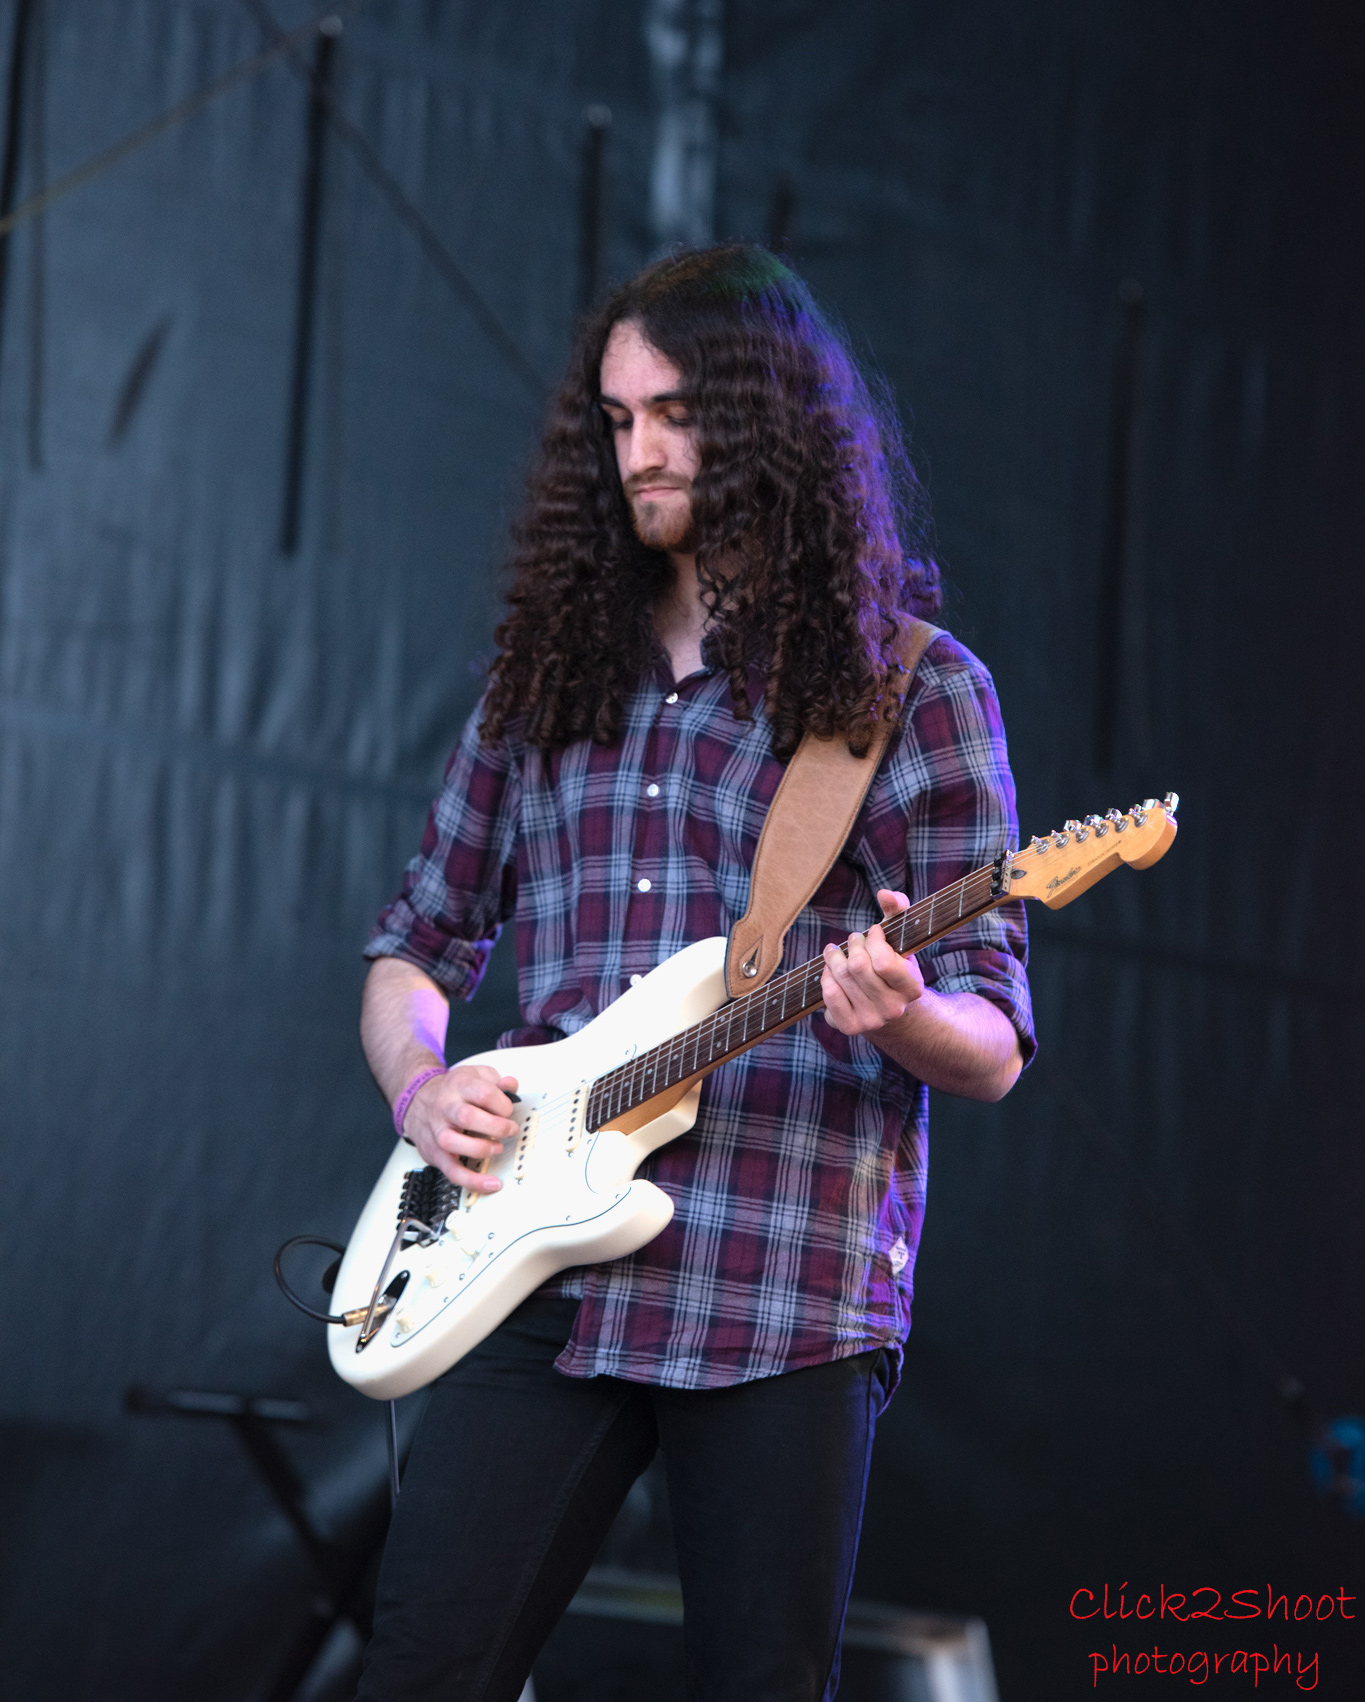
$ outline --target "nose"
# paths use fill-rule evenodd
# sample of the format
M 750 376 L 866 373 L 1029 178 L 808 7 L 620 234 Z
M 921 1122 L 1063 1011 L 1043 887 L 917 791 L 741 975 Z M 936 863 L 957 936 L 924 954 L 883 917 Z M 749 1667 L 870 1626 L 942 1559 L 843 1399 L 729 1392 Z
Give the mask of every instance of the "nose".
M 627 439 L 625 473 L 629 476 L 663 468 L 667 461 L 666 436 L 660 424 L 643 411 L 635 416 Z

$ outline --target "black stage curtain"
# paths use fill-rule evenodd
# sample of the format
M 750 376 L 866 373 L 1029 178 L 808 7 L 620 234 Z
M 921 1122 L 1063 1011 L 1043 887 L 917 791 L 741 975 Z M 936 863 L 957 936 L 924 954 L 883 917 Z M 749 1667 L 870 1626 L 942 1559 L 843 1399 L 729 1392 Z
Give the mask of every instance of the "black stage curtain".
M 1365 502 L 1360 270 L 1361 26 L 1335 4 L 917 4 L 736 0 L 725 16 L 716 230 L 781 244 L 893 386 L 933 499 L 954 630 L 993 667 L 1011 731 L 1024 834 L 1175 787 L 1182 834 L 1158 869 L 1115 877 L 1066 912 L 1033 914 L 1040 1061 L 1001 1108 L 936 1104 L 931 1203 L 905 1380 L 879 1440 L 858 1594 L 987 1617 L 1006 1699 L 1091 1694 L 1091 1649 L 1320 1649 L 1322 1696 L 1347 1696 L 1362 1650 L 1348 1627 L 1081 1623 L 1067 1609 L 1076 1589 L 1360 1593 L 1361 1526 L 1308 1473 L 1313 1425 L 1362 1408 L 1361 905 L 1359 594 Z M 601 270 L 618 277 L 646 259 L 653 116 L 641 9 L 623 5 L 374 0 L 311 63 L 442 246 L 435 255 L 281 58 L 17 228 L 5 247 L 0 398 L 0 946 L 7 1184 L 1 1191 L 0 1695 L 205 1701 L 262 1695 L 309 1607 L 310 1566 L 228 1427 L 126 1413 L 129 1385 L 235 1391 L 307 1401 L 315 1422 L 283 1437 L 325 1530 L 353 1532 L 383 1479 L 381 1413 L 331 1378 L 318 1329 L 280 1301 L 269 1258 L 292 1231 L 345 1236 L 392 1137 L 354 1039 L 361 943 L 400 872 L 489 653 L 507 516 L 579 303 L 585 106 L 604 102 Z M 261 48 L 259 14 L 230 0 L 4 0 L 10 208 Z M 510 945 L 452 1026 L 452 1055 L 482 1047 L 512 1016 Z

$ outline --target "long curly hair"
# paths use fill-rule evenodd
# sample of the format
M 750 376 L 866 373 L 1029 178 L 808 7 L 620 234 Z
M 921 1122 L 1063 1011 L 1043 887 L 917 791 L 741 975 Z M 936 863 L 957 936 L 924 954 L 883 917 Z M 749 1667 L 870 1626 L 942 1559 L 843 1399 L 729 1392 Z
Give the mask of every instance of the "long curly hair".
M 761 247 L 734 243 L 661 259 L 615 291 L 580 327 L 564 381 L 553 403 L 514 536 L 508 615 L 500 625 L 481 731 L 495 740 L 515 721 L 527 742 L 551 752 L 585 737 L 610 745 L 618 736 L 624 706 L 658 651 L 652 611 L 674 582 L 669 557 L 636 539 L 599 400 L 603 351 L 613 325 L 628 320 L 679 370 L 698 434 L 699 466 L 691 490 L 698 573 L 710 613 L 708 659 L 726 672 L 736 718 L 752 718 L 747 679 L 755 666 L 766 679 L 763 699 L 777 759 L 788 761 L 805 732 L 844 737 L 857 755 L 866 751 L 875 717 L 897 714 L 893 647 L 900 613 L 932 616 L 940 607 L 939 573 L 929 553 L 922 498 L 884 392 L 871 393 L 847 347 L 793 271 Z

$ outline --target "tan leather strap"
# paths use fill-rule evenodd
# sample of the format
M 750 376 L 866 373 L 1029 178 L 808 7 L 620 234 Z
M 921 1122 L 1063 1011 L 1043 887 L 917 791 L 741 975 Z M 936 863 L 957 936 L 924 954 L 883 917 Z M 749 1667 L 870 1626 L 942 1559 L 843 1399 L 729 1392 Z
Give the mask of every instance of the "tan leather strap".
M 879 718 L 866 757 L 852 757 L 842 736 L 826 740 L 807 733 L 789 764 L 768 811 L 756 851 L 747 910 L 731 930 L 726 957 L 726 987 L 731 997 L 761 987 L 777 969 L 788 929 L 827 876 L 850 833 L 895 725 Z M 897 648 L 903 675 L 897 690 L 906 693 L 924 652 L 942 630 L 918 619 L 902 619 Z

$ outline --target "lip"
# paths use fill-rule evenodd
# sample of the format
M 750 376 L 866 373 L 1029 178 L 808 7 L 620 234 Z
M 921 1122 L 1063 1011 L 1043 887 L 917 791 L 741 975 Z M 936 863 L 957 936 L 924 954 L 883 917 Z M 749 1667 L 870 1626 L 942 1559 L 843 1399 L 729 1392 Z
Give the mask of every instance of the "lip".
M 669 494 L 682 494 L 679 486 L 672 485 L 655 485 L 635 489 L 633 495 L 638 498 L 646 498 Z

